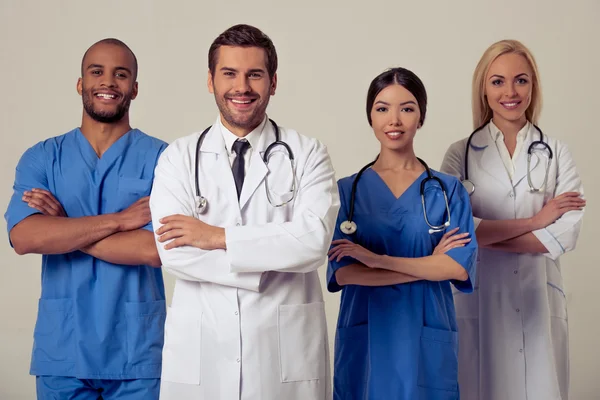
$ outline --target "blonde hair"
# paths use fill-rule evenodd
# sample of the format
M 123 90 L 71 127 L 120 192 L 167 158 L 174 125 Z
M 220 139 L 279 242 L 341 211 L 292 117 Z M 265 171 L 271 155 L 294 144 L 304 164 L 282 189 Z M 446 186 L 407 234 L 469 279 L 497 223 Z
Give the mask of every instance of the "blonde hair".
M 472 100 L 473 128 L 476 129 L 488 123 L 492 118 L 492 111 L 487 101 L 485 94 L 485 82 L 491 63 L 500 56 L 505 54 L 514 53 L 521 55 L 527 60 L 533 72 L 532 81 L 532 95 L 530 104 L 526 111 L 526 117 L 528 121 L 537 125 L 542 106 L 542 100 L 539 74 L 536 62 L 531 52 L 523 44 L 516 40 L 503 40 L 493 44 L 485 51 L 478 64 L 474 72 L 472 87 Z

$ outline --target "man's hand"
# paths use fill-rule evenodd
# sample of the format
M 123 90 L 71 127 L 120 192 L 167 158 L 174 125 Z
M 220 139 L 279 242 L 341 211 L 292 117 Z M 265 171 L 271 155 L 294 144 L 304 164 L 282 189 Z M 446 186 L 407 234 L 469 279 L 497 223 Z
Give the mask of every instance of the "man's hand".
M 22 200 L 28 204 L 28 206 L 38 210 L 44 215 L 59 217 L 65 217 L 67 216 L 61 204 L 50 192 L 43 189 L 34 188 L 30 191 L 25 191 Z
M 117 217 L 120 231 L 129 231 L 139 229 L 148 224 L 151 220 L 151 214 L 149 204 L 149 196 L 140 199 L 124 210 L 115 214 Z
M 205 250 L 226 249 L 225 236 L 225 229 L 209 225 L 193 217 L 176 214 L 160 219 L 159 223 L 164 224 L 155 232 L 159 236 L 158 241 L 162 243 L 172 240 L 163 247 L 167 250 L 183 246 L 193 246 Z

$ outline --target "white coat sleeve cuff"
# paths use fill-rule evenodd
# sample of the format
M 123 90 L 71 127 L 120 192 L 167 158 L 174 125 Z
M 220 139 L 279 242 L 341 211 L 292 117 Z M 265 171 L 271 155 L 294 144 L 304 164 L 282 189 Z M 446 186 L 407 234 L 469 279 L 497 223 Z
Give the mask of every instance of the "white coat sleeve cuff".
M 543 228 L 532 232 L 541 243 L 545 246 L 548 251 L 544 255 L 553 260 L 555 260 L 561 255 L 565 252 L 561 244 L 547 229 Z
M 248 254 L 244 253 L 248 250 L 247 246 L 240 245 L 240 242 L 244 242 L 247 237 L 244 233 L 243 227 L 227 227 L 225 230 L 227 254 L 231 273 L 237 273 L 252 272 L 245 267 L 244 258 L 248 258 Z

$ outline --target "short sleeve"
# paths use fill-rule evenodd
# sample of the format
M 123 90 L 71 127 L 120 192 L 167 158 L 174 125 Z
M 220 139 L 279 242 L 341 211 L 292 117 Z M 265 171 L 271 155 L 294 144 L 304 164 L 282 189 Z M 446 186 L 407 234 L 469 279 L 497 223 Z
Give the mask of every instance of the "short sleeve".
M 160 145 L 157 152 L 155 159 L 153 161 L 153 165 L 151 165 L 151 170 L 153 171 L 152 176 L 152 178 L 151 182 L 153 182 L 155 177 L 154 172 L 158 163 L 158 161 L 163 152 L 168 146 L 167 142 L 160 141 Z M 148 224 L 142 227 L 141 229 L 146 230 L 154 234 L 154 232 L 153 223 L 151 219 Z M 149 191 L 151 192 L 152 188 L 150 186 Z
M 344 190 L 342 181 L 338 181 L 338 188 L 340 195 L 340 206 L 333 236 L 333 240 L 346 239 L 354 242 L 352 235 L 344 234 L 340 229 L 340 224 L 348 219 L 350 190 Z M 338 284 L 335 275 L 336 271 L 345 266 L 358 263 L 358 261 L 350 257 L 344 257 L 339 262 L 334 260 L 332 261 L 328 261 L 327 274 L 327 289 L 331 292 L 339 292 L 343 287 Z
M 42 144 L 41 143 L 27 150 L 22 156 L 16 168 L 14 185 L 13 186 L 13 192 L 5 214 L 5 218 L 7 225 L 7 230 L 9 234 L 13 227 L 26 218 L 34 214 L 39 214 L 39 211 L 28 206 L 22 199 L 24 192 L 36 188 L 48 190 L 48 182 L 45 165 L 45 156 Z
M 463 281 L 453 280 L 452 282 L 456 288 L 462 292 L 469 293 L 473 291 L 474 284 L 476 276 L 476 270 L 478 246 L 475 233 L 475 226 L 469 196 L 466 190 L 461 184 L 457 183 L 452 197 L 449 201 L 450 215 L 451 224 L 448 230 L 458 227 L 460 233 L 468 232 L 471 239 L 469 243 L 462 247 L 451 249 L 446 254 L 463 267 L 466 271 L 468 275 L 467 280 Z

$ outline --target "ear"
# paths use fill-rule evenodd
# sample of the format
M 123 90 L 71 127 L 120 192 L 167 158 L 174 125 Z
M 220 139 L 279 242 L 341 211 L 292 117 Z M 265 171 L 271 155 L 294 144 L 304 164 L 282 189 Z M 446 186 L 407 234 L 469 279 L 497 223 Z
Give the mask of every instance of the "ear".
M 276 90 L 277 86 L 277 74 L 276 72 L 271 80 L 271 84 L 270 93 L 271 96 L 275 95 Z
M 132 90 L 132 94 L 131 99 L 133 100 L 137 97 L 138 93 L 138 82 L 134 82 Z
M 76 86 L 76 90 L 81 97 L 83 90 L 82 84 L 83 86 L 82 78 L 78 78 L 78 79 Z
M 209 68 L 208 72 L 207 85 L 209 93 L 214 94 L 213 76 Z

